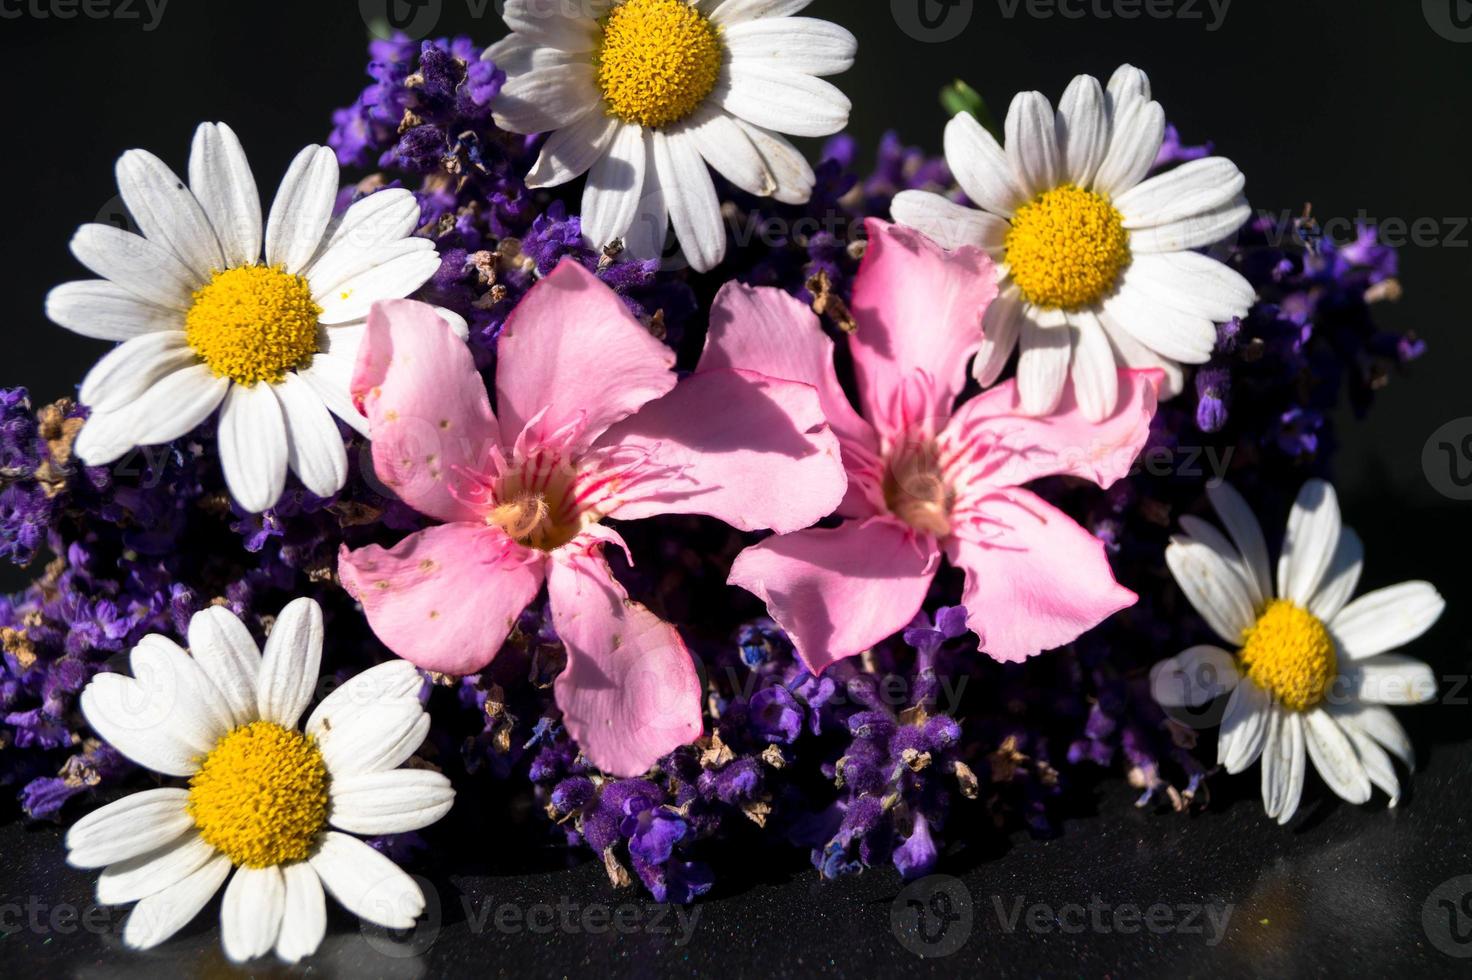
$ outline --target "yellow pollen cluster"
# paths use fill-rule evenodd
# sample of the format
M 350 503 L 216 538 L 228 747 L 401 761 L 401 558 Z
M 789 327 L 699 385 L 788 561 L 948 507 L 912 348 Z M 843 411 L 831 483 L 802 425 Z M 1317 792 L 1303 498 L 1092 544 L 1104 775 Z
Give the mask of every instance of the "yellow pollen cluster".
M 1287 600 L 1274 600 L 1253 625 L 1244 632 L 1243 644 L 1238 656 L 1247 676 L 1260 688 L 1274 695 L 1279 702 L 1291 710 L 1302 711 L 1319 704 L 1336 674 L 1336 659 L 1334 646 L 1327 630 L 1318 618 Z
M 196 291 L 184 325 L 187 342 L 214 374 L 248 386 L 261 381 L 277 383 L 283 380 L 287 371 L 304 366 L 317 351 L 318 318 L 322 311 L 313 300 L 307 280 L 272 266 L 246 266 L 214 272 L 209 283 Z
M 723 48 L 716 29 L 686 0 L 629 0 L 613 9 L 604 20 L 602 40 L 596 59 L 597 79 L 611 116 L 655 130 L 682 120 L 696 110 L 715 87 L 723 58 Z
M 1131 258 L 1128 236 L 1120 214 L 1105 197 L 1067 183 L 1044 193 L 1016 211 L 1005 239 L 1006 260 L 1013 278 L 1026 300 L 1043 309 L 1077 310 L 1088 307 L 1110 294 Z
M 203 839 L 239 866 L 262 868 L 306 859 L 312 854 L 319 835 L 326 823 L 328 803 L 328 773 L 320 752 L 311 738 L 272 722 L 260 721 L 234 729 L 219 740 L 191 781 L 187 809 Z

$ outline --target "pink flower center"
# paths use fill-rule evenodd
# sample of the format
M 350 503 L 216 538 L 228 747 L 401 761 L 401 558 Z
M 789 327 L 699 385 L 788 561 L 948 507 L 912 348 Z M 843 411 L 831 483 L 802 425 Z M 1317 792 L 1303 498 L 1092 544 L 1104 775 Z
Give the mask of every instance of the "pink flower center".
M 951 511 L 956 497 L 944 474 L 936 444 L 931 439 L 903 441 L 891 453 L 885 468 L 882 486 L 885 503 L 890 512 L 915 530 L 939 537 L 946 537 L 951 532 Z

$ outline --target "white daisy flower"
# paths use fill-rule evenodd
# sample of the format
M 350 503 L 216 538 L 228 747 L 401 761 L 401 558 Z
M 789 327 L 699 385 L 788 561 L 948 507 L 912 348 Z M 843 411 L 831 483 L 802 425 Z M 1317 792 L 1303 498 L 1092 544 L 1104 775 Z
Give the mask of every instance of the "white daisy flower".
M 946 160 L 962 190 L 980 210 L 963 207 L 938 194 L 908 190 L 897 195 L 891 209 L 896 222 L 915 227 L 949 249 L 968 243 L 986 249 L 997 263 L 1002 290 L 983 320 L 984 339 L 973 368 L 983 387 L 995 383 L 1020 342 L 1017 381 L 1024 410 L 1038 416 L 1053 411 L 1071 375 L 1084 414 L 1096 422 L 1113 414 L 1118 398 L 1117 366 L 1165 370 L 1168 398 L 1182 390 L 1182 365 L 1207 362 L 1217 341 L 1216 324 L 1247 313 L 1255 291 L 1240 274 L 1195 250 L 1230 236 L 1249 216 L 1242 173 L 1220 156 L 1193 161 L 1146 180 L 1162 146 L 1166 118 L 1143 72 L 1126 64 L 1116 72 L 1106 88 L 1089 75 L 1074 78 L 1056 112 L 1042 93 L 1024 92 L 1014 98 L 1005 123 L 1006 150 L 967 112 L 950 120 L 944 138 Z
M 1382 589 L 1350 601 L 1362 570 L 1363 545 L 1353 530 L 1343 527 L 1333 487 L 1314 479 L 1304 485 L 1291 512 L 1277 569 L 1277 591 L 1274 595 L 1263 531 L 1241 496 L 1225 483 L 1207 492 L 1227 535 L 1208 522 L 1187 515 L 1166 553 L 1167 565 L 1191 604 L 1234 652 L 1213 646 L 1196 646 L 1156 665 L 1151 672 L 1152 695 L 1166 708 L 1197 708 L 1230 691 L 1221 724 L 1218 757 L 1229 773 L 1240 773 L 1262 758 L 1262 792 L 1267 815 L 1285 824 L 1297 811 L 1308 758 L 1331 789 L 1349 803 L 1364 804 L 1376 785 L 1398 803 L 1401 788 L 1388 752 L 1413 767 L 1410 739 L 1385 705 L 1425 703 L 1435 697 L 1438 683 L 1426 663 L 1389 652 L 1418 638 L 1437 621 L 1446 603 L 1428 582 L 1413 581 Z
M 161 635 L 148 635 L 131 652 L 132 675 L 98 673 L 81 695 L 81 709 L 95 732 L 134 762 L 167 776 L 188 778 L 188 787 L 157 788 L 127 796 L 79 819 L 66 836 L 69 864 L 102 870 L 96 891 L 100 904 L 136 903 L 122 935 L 126 945 L 142 950 L 159 944 L 195 917 L 227 879 L 220 919 L 223 947 L 231 960 L 244 961 L 272 951 L 292 962 L 316 951 L 325 933 L 324 888 L 352 913 L 389 929 L 409 928 L 425 906 L 420 887 L 388 858 L 350 834 L 377 835 L 411 831 L 435 822 L 450 809 L 455 795 L 447 778 L 438 772 L 399 768 L 424 741 L 430 722 L 418 698 L 423 679 L 412 665 L 398 660 L 372 668 L 333 690 L 308 717 L 304 733 L 296 727 L 316 688 L 323 640 L 322 613 L 316 601 L 297 598 L 281 612 L 261 653 L 241 621 L 218 605 L 194 615 L 187 632 L 192 655 Z
M 265 511 L 280 498 L 288 466 L 315 495 L 328 496 L 344 486 L 348 458 L 333 413 L 366 435 L 366 421 L 350 403 L 349 382 L 368 309 L 374 301 L 409 296 L 434 274 L 440 262 L 432 241 L 411 237 L 421 211 L 410 191 L 392 188 L 369 195 L 333 219 L 340 172 L 332 150 L 318 145 L 304 148 L 289 166 L 264 227 L 255 179 L 236 135 L 224 123 L 205 123 L 195 131 L 187 187 L 162 160 L 142 149 L 125 152 L 115 168 L 122 199 L 143 236 L 101 223 L 81 226 L 70 249 L 99 279 L 67 283 L 51 291 L 46 304 L 49 319 L 79 334 L 122 343 L 99 361 L 82 382 L 79 397 L 92 411 L 76 443 L 76 452 L 86 465 L 107 465 L 137 446 L 164 443 L 185 435 L 219 408 L 219 448 L 225 479 L 234 499 L 253 512 Z
M 596 249 L 622 238 L 629 253 L 642 258 L 659 257 L 671 222 L 689 263 L 700 272 L 713 268 L 725 256 L 726 234 L 708 164 L 742 190 L 788 203 L 806 203 L 816 182 L 812 167 L 780 133 L 812 137 L 833 134 L 846 127 L 851 103 L 836 87 L 820 79 L 850 69 L 858 45 L 850 32 L 826 21 L 791 16 L 808 6 L 809 0 L 506 0 L 502 15 L 513 33 L 483 53 L 509 76 L 494 106 L 497 126 L 519 134 L 553 132 L 526 181 L 529 187 L 553 187 L 588 174 L 581 212 L 583 234 Z

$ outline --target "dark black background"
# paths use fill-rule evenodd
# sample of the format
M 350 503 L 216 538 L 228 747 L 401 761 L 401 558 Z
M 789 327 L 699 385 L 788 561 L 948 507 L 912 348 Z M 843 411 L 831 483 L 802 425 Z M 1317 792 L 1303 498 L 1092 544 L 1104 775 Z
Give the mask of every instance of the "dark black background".
M 596 866 L 552 870 L 556 855 L 499 854 L 494 841 L 474 840 L 472 859 L 440 853 L 429 876 L 444 905 L 444 930 L 423 958 L 378 957 L 345 916 L 334 919 L 326 950 L 360 975 L 415 976 L 467 971 L 523 975 L 607 972 L 864 973 L 901 970 L 1104 973 L 1454 972 L 1465 963 L 1439 953 L 1421 922 L 1422 901 L 1441 880 L 1469 873 L 1467 710 L 1463 702 L 1405 712 L 1425 764 L 1401 810 L 1338 807 L 1310 780 L 1311 814 L 1285 831 L 1262 818 L 1253 774 L 1228 782 L 1207 814 L 1183 819 L 1133 810 L 1123 785 L 1107 786 L 1058 842 L 998 841 L 993 852 L 968 851 L 948 869 L 962 876 L 976 903 L 976 926 L 961 953 L 923 964 L 894 939 L 889 916 L 899 883 L 885 870 L 827 885 L 797 865 L 777 864 L 706 904 L 690 945 L 648 931 L 632 937 L 470 933 L 460 898 L 528 908 L 538 902 L 621 903 Z M 1346 423 L 1337 475 L 1347 519 L 1363 533 L 1369 556 L 1365 588 L 1419 576 L 1434 580 L 1453 604 L 1443 622 L 1412 651 L 1437 665 L 1452 693 L 1469 669 L 1467 574 L 1472 506 L 1439 496 L 1422 471 L 1422 448 L 1438 426 L 1472 413 L 1466 291 L 1472 274 L 1469 90 L 1472 48 L 1434 30 L 1433 19 L 1463 0 L 1232 0 L 1219 24 L 1206 0 L 1177 0 L 1172 18 L 1100 16 L 1095 10 L 1130 10 L 1132 0 L 1070 0 L 1071 18 L 1048 5 L 979 0 L 956 7 L 958 37 L 933 44 L 904 31 L 888 0 L 816 0 L 808 12 L 846 24 L 861 40 L 857 68 L 838 80 L 855 104 L 851 131 L 869 147 L 886 128 L 937 151 L 945 118 L 934 93 L 958 76 L 982 91 L 1000 116 L 1015 89 L 1037 88 L 1055 99 L 1076 72 L 1106 76 L 1123 60 L 1147 69 L 1166 112 L 1188 141 L 1210 140 L 1245 171 L 1253 205 L 1278 214 L 1312 202 L 1320 220 L 1368 217 L 1437 229 L 1402 251 L 1403 301 L 1379 308 L 1382 321 L 1425 337 L 1431 353 L 1390 385 L 1366 423 Z M 58 18 L 74 0 L 0 0 L 0 64 L 6 97 L 0 157 L 0 292 L 6 311 L 0 385 L 28 384 L 37 403 L 67 394 L 106 346 L 48 324 L 41 307 L 51 285 L 85 275 L 65 249 L 75 226 L 117 212 L 111 165 L 125 148 L 148 147 L 182 171 L 194 124 L 224 119 L 239 132 L 266 196 L 300 146 L 325 140 L 331 109 L 350 103 L 364 83 L 365 2 L 260 3 L 170 0 L 156 23 L 141 0 L 113 0 L 114 16 Z M 991 899 L 1087 903 L 1096 892 L 1110 903 L 1232 903 L 1235 910 L 1224 942 L 1209 950 L 1199 935 L 1003 934 Z M 208 918 L 152 958 L 117 958 L 107 939 L 29 927 L 0 941 L 0 953 L 19 948 L 40 967 L 90 974 L 224 966 Z M 48 904 L 88 902 L 89 876 L 62 869 L 56 831 L 8 825 L 0 843 L 0 905 L 33 895 Z M 492 2 L 441 0 L 435 34 L 466 32 L 485 43 L 504 32 Z

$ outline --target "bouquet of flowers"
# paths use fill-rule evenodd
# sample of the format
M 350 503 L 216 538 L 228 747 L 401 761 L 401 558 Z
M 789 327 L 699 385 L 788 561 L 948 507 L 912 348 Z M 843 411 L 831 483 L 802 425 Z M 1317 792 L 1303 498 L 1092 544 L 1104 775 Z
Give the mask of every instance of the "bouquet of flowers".
M 124 152 L 115 173 L 131 226 L 82 225 L 71 251 L 95 277 L 55 287 L 45 312 L 59 327 L 116 344 L 82 379 L 76 399 L 33 406 L 24 387 L 0 391 L 0 551 L 39 572 L 28 590 L 0 602 L 0 772 L 30 817 L 67 822 L 66 861 L 98 871 L 99 902 L 134 904 L 123 939 L 137 949 L 164 942 L 223 889 L 221 939 L 231 959 L 308 957 L 325 937 L 325 896 L 389 929 L 412 926 L 425 901 L 410 873 L 453 806 L 536 822 L 535 834 L 601 860 L 613 887 L 642 887 L 659 902 L 695 902 L 752 846 L 800 850 L 824 878 L 889 867 L 908 880 L 942 865 L 948 842 L 1021 826 L 1050 835 L 1070 781 L 1122 776 L 1162 812 L 1200 806 L 1212 781 L 1258 769 L 1266 816 L 1287 824 L 1306 795 L 1397 801 L 1413 757 L 1390 706 L 1431 700 L 1437 685 L 1427 665 L 1396 652 L 1436 622 L 1444 600 L 1424 581 L 1355 596 L 1364 553 L 1326 480 L 1340 400 L 1360 411 L 1421 344 L 1375 325 L 1374 306 L 1398 295 L 1396 256 L 1367 229 L 1347 247 L 1252 214 L 1235 164 L 1180 138 L 1141 69 L 1075 78 L 1058 100 L 1018 93 L 999 126 L 970 88 L 948 89 L 943 159 L 886 138 L 870 171 L 859 168 L 839 76 L 857 56 L 848 30 L 801 14 L 803 0 L 506 0 L 504 40 L 383 38 L 370 44 L 369 84 L 292 163 L 266 210 L 243 145 L 224 122 L 197 127 L 183 177 L 147 149 Z M 830 137 L 815 165 L 787 137 Z

